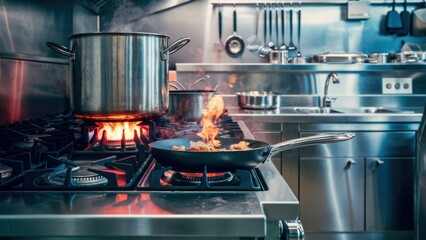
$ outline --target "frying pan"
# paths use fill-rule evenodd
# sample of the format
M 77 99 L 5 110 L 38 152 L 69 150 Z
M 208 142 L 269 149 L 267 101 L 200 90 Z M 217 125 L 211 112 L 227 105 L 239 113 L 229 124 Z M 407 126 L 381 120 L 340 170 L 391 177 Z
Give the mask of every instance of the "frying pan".
M 160 165 L 164 167 L 171 167 L 174 171 L 191 172 L 202 172 L 205 166 L 208 172 L 217 172 L 230 171 L 238 169 L 251 169 L 256 168 L 261 164 L 282 151 L 290 149 L 318 144 L 345 141 L 353 138 L 356 134 L 352 133 L 333 133 L 331 134 L 324 134 L 295 139 L 272 145 L 262 141 L 234 138 L 223 138 L 219 139 L 222 147 L 229 149 L 230 145 L 244 141 L 248 142 L 251 149 L 247 150 L 241 150 L 218 152 L 200 152 L 178 151 L 171 150 L 173 146 L 185 146 L 186 149 L 189 149 L 190 141 L 199 141 L 202 139 L 196 138 L 179 138 L 163 140 L 154 142 L 149 145 L 151 153 Z

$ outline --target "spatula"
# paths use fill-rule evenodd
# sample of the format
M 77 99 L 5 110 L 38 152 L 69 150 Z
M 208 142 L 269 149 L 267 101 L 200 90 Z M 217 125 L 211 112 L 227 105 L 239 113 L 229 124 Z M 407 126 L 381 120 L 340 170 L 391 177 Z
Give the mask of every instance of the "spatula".
M 222 5 L 219 5 L 218 10 L 218 37 L 219 35 L 218 43 L 217 41 L 214 45 L 217 52 L 222 52 L 224 48 L 222 40 Z
M 388 34 L 389 33 L 395 33 L 401 29 L 402 27 L 402 23 L 401 18 L 399 14 L 395 9 L 395 0 L 393 0 L 392 6 L 392 10 L 387 13 L 386 24 Z
M 257 3 L 256 5 L 256 10 L 255 29 L 255 33 L 247 38 L 247 43 L 248 41 L 247 48 L 251 51 L 255 51 L 262 47 L 263 45 L 262 40 L 259 38 L 258 33 L 259 15 L 259 7 Z
M 400 16 L 402 24 L 402 28 L 397 31 L 397 34 L 401 36 L 405 36 L 409 34 L 410 30 L 410 26 L 411 20 L 410 13 L 411 12 L 407 11 L 407 0 L 404 0 L 404 9 L 400 14 Z

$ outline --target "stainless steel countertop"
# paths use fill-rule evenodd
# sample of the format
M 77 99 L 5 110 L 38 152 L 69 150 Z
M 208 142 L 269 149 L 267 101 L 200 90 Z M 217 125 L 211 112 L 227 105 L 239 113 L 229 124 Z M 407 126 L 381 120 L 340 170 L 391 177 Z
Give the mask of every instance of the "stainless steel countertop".
M 268 222 L 280 220 L 293 220 L 298 219 L 299 203 L 289 187 L 271 161 L 267 161 L 259 168 L 268 186 L 268 190 L 256 192 L 249 191 L 237 192 L 203 192 L 199 191 L 177 192 L 158 191 L 94 192 L 58 192 L 54 191 L 32 192 L 0 192 L 0 237 L 35 236 L 153 236 L 250 237 L 260 237 L 266 234 Z M 251 132 L 249 136 L 244 137 L 252 138 Z
M 291 107 L 285 107 L 272 110 L 248 110 L 237 107 L 228 107 L 227 109 L 230 115 L 235 119 L 250 122 L 263 122 L 286 123 L 350 123 L 348 122 L 357 123 L 373 123 L 406 122 L 418 123 L 421 121 L 423 108 L 408 109 L 409 111 L 390 113 L 304 113 L 296 111 Z

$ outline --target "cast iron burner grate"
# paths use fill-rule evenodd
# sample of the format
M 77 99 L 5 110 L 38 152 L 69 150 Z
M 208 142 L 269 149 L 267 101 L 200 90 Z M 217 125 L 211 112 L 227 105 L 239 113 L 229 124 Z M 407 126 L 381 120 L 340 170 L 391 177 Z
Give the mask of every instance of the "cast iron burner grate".
M 185 134 L 196 135 L 200 130 L 200 125 L 192 123 L 175 123 L 164 117 L 140 122 L 137 129 L 133 131 L 133 139 L 107 140 L 105 134 L 99 134 L 97 123 L 76 118 L 70 113 L 47 115 L 43 117 L 15 123 L 0 127 L 0 190 L 16 191 L 55 190 L 81 190 L 85 191 L 120 190 L 126 191 L 139 189 L 150 190 L 175 190 L 161 186 L 159 181 L 166 170 L 151 169 L 151 165 L 156 166 L 155 161 L 149 153 L 148 144 L 154 141 L 176 137 L 182 137 L 177 134 Z M 173 185 L 177 181 L 190 181 L 190 190 L 206 190 L 222 188 L 224 183 L 227 190 L 258 190 L 262 185 L 253 175 L 253 171 L 237 171 L 211 178 L 201 172 L 201 177 L 196 179 L 184 176 L 177 180 L 173 178 Z M 237 123 L 232 121 L 231 117 L 225 114 L 216 125 L 220 128 L 219 136 L 224 137 L 238 137 L 243 138 L 243 134 Z M 158 175 L 158 182 L 147 188 L 138 186 L 139 181 L 152 175 Z M 86 160 L 91 164 L 81 164 Z M 189 187 L 181 186 L 183 190 Z M 231 181 L 228 176 L 232 176 Z
M 198 177 L 190 176 L 181 176 L 184 174 L 172 171 L 172 167 L 166 167 L 164 168 L 154 162 L 153 163 L 151 173 L 149 176 L 145 176 L 149 179 L 142 179 L 138 186 L 139 189 L 161 190 L 176 191 L 174 190 L 183 191 L 209 191 L 213 190 L 230 191 L 260 191 L 264 190 L 262 180 L 259 173 L 254 170 L 238 170 L 221 173 L 222 177 L 216 173 L 208 173 L 205 166 L 202 173 L 196 173 Z M 149 182 L 149 186 L 143 186 L 145 181 Z M 208 177 L 213 174 L 218 175 L 215 177 Z M 176 175 L 174 180 L 172 174 Z
M 108 179 L 101 175 L 91 171 L 86 167 L 73 167 L 75 168 L 70 168 L 54 170 L 50 173 L 44 176 L 45 183 L 49 185 L 60 186 L 64 186 L 69 185 L 67 186 L 83 187 L 88 186 L 95 187 L 104 186 L 108 184 Z M 72 173 L 68 172 L 71 171 Z M 66 182 L 69 181 L 69 183 Z
M 141 161 L 134 155 L 131 154 L 127 156 L 123 155 L 119 158 L 115 155 L 111 155 L 107 157 L 96 159 L 89 155 L 74 152 L 73 155 L 63 154 L 59 157 L 48 156 L 48 160 L 50 168 L 25 171 L 22 190 L 29 190 L 37 189 L 50 190 L 66 189 L 83 190 L 101 190 L 132 189 L 139 177 L 146 167 L 145 158 Z M 67 150 L 64 152 L 70 154 Z M 103 155 L 97 155 L 98 157 Z
M 176 172 L 171 170 L 165 172 L 162 177 L 160 181 L 162 181 L 166 184 L 170 186 L 199 186 L 201 183 L 203 177 L 203 173 L 190 173 Z M 207 173 L 207 182 L 212 186 L 224 186 L 235 185 L 239 183 L 239 180 L 237 176 L 229 172 L 225 172 L 221 173 Z

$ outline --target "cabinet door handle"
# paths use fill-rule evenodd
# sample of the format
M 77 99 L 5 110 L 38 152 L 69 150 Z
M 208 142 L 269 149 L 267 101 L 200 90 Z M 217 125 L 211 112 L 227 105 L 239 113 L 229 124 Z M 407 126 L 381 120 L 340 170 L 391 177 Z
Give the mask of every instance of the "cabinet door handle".
M 375 161 L 377 165 L 383 165 L 384 163 L 385 162 L 379 159 L 376 159 Z

